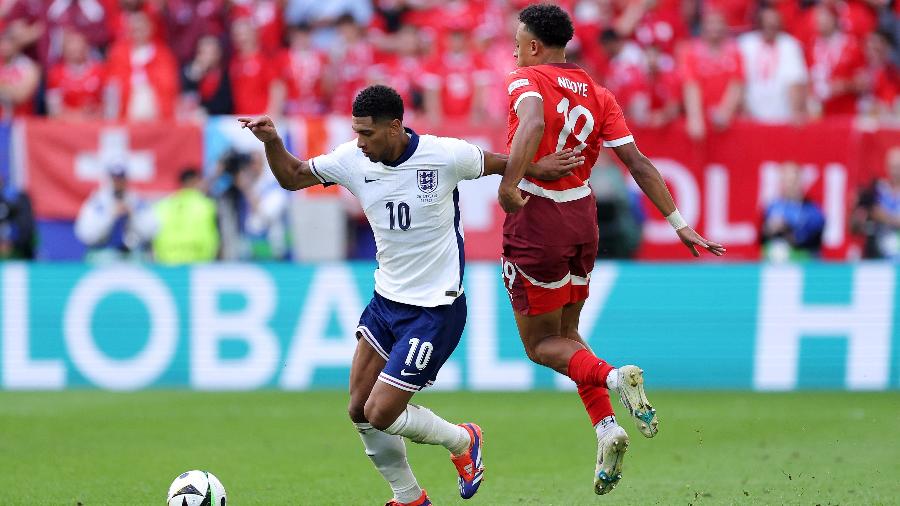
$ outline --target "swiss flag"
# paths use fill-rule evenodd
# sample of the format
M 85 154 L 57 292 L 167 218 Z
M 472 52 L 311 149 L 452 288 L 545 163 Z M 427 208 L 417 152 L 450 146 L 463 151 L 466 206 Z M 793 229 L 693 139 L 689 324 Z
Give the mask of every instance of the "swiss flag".
M 35 119 L 26 119 L 20 124 L 23 129 L 25 185 L 33 200 L 36 217 L 43 219 L 75 219 L 82 204 L 107 176 L 110 165 L 125 165 L 131 188 L 140 193 L 162 195 L 178 188 L 178 175 L 185 167 L 202 168 L 203 133 L 198 125 L 184 123 L 113 123 Z

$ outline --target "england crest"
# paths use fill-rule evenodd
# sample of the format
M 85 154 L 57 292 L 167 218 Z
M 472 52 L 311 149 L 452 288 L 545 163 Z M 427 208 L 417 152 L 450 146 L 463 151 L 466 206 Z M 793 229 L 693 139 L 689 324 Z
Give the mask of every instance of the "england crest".
M 438 170 L 417 170 L 417 182 L 420 190 L 425 193 L 433 193 L 438 187 Z

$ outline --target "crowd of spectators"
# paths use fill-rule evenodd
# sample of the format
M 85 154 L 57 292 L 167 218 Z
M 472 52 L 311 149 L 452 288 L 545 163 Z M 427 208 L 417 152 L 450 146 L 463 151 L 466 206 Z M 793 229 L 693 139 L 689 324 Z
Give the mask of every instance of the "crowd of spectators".
M 86 260 L 96 262 L 131 260 L 152 260 L 165 264 L 178 264 L 225 260 L 284 260 L 290 257 L 288 236 L 288 195 L 266 169 L 260 153 L 246 154 L 231 150 L 223 155 L 211 177 L 204 177 L 199 169 L 189 167 L 182 170 L 178 177 L 178 190 L 162 198 L 152 201 L 132 190 L 124 166 L 114 163 L 105 168 L 106 176 L 82 205 L 74 225 L 75 236 L 87 249 Z M 0 231 L 4 230 L 3 204 L 0 200 Z
M 34 114 L 141 119 L 190 118 L 205 114 L 348 114 L 354 93 L 375 81 L 398 88 L 411 110 L 431 118 L 501 119 L 505 115 L 503 76 L 514 68 L 512 35 L 518 10 L 529 1 L 517 0 L 0 0 L 0 102 L 3 117 Z M 570 46 L 570 57 L 616 94 L 632 123 L 661 126 L 684 114 L 689 133 L 697 139 L 743 115 L 762 122 L 801 122 L 830 115 L 900 115 L 900 0 L 564 0 L 557 2 L 573 14 L 577 36 Z
M 506 116 L 504 78 L 514 67 L 513 38 L 519 11 L 529 0 L 0 0 L 0 120 L 22 115 L 139 120 L 201 119 L 207 115 L 349 115 L 354 94 L 371 83 L 386 83 L 401 92 L 409 113 L 431 120 L 503 121 Z M 688 135 L 698 140 L 740 118 L 771 124 L 801 124 L 824 117 L 868 117 L 900 121 L 900 0 L 558 0 L 572 15 L 576 32 L 567 55 L 616 95 L 631 124 L 658 128 L 683 118 Z M 94 258 L 148 256 L 178 264 L 181 260 L 289 258 L 291 202 L 267 173 L 259 154 L 228 152 L 206 177 L 193 169 L 183 172 L 178 193 L 151 205 L 131 193 L 121 167 L 108 167 L 109 177 L 85 203 L 74 230 Z M 772 259 L 818 257 L 824 223 L 821 209 L 805 197 L 798 167 L 788 164 L 782 170 L 780 196 L 763 207 L 760 233 L 764 255 Z M 886 178 L 863 190 L 850 218 L 851 229 L 867 238 L 864 257 L 900 257 L 900 151 L 892 150 L 886 162 Z M 598 201 L 604 257 L 632 257 L 640 245 L 643 216 L 634 193 L 607 159 L 591 179 Z M 0 257 L 33 257 L 33 219 L 28 196 L 5 189 L 0 180 Z M 194 227 L 205 234 L 180 234 L 182 208 L 196 209 Z M 360 242 L 355 247 L 369 256 L 372 245 Z M 368 229 L 349 235 L 369 236 Z

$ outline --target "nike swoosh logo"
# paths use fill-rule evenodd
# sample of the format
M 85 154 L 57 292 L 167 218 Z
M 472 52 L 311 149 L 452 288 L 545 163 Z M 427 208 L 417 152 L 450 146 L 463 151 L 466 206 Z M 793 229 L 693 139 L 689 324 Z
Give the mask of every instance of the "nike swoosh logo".
M 372 179 L 364 178 L 365 183 L 369 183 L 374 182 L 380 180 L 378 179 Z
M 420 374 L 418 372 L 410 373 L 406 372 L 405 370 L 401 370 L 401 376 L 411 376 Z

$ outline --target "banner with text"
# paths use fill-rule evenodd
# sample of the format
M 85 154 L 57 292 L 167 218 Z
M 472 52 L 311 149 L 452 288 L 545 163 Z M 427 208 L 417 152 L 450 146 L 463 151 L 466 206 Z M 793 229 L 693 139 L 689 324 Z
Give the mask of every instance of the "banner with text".
M 0 389 L 57 389 L 89 387 L 117 390 L 172 387 L 211 390 L 346 388 L 358 319 L 373 292 L 372 263 L 312 266 L 226 264 L 167 269 L 128 264 L 100 268 L 76 264 L 52 265 L 7 263 L 0 266 Z M 653 388 L 789 390 L 807 388 L 878 390 L 900 387 L 900 304 L 896 292 L 899 269 L 887 264 L 831 265 L 654 265 L 599 263 L 591 280 L 592 294 L 584 308 L 580 331 L 599 355 L 615 364 L 640 364 Z M 467 266 L 466 285 L 470 316 L 462 342 L 440 373 L 434 388 L 484 390 L 572 389 L 571 380 L 528 361 L 521 346 L 497 265 L 478 263 Z M 655 294 L 669 294 L 664 305 Z
M 859 186 L 867 184 L 875 177 L 884 177 L 885 152 L 892 147 L 900 146 L 900 130 L 861 131 L 845 120 L 799 126 L 774 126 L 740 122 L 723 132 L 712 132 L 702 141 L 690 140 L 681 124 L 663 129 L 633 129 L 638 148 L 651 158 L 666 180 L 685 219 L 706 237 L 729 246 L 728 260 L 755 260 L 759 258 L 759 230 L 763 209 L 780 191 L 780 168 L 786 161 L 799 164 L 808 197 L 822 208 L 827 221 L 823 236 L 823 257 L 831 259 L 846 259 L 851 241 L 848 230 L 847 217 Z M 495 204 L 498 177 L 461 184 L 463 218 L 466 224 L 468 253 L 475 258 L 492 259 L 500 256 L 500 239 L 504 214 Z M 667 223 L 644 197 L 648 220 L 644 225 L 643 244 L 638 256 L 647 259 L 683 259 L 689 256 Z M 445 124 L 420 126 L 421 130 L 449 136 L 458 136 L 499 152 L 506 152 L 506 130 L 500 125 Z

